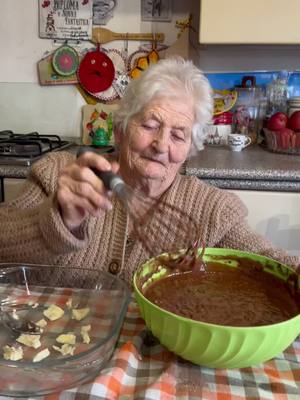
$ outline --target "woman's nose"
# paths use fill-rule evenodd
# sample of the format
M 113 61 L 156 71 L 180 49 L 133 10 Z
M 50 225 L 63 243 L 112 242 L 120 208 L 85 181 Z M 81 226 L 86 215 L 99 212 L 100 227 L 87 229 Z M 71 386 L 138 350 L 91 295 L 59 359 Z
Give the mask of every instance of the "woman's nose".
M 168 150 L 168 145 L 169 137 L 168 130 L 166 129 L 161 128 L 157 133 L 153 141 L 153 145 L 157 152 L 162 153 L 167 152 Z

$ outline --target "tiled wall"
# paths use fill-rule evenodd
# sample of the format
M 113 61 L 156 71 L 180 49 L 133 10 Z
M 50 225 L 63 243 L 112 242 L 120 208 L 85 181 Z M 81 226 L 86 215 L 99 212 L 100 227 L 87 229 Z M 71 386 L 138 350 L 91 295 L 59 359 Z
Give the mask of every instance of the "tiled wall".
M 257 85 L 265 87 L 270 82 L 278 75 L 280 71 L 264 71 L 254 72 L 247 71 L 243 72 L 217 73 L 206 73 L 206 77 L 207 76 L 213 88 L 221 90 L 224 89 L 233 89 L 236 85 L 240 85 L 242 80 L 243 76 L 247 75 L 247 76 L 251 75 L 255 76 Z M 289 71 L 288 88 L 288 97 L 300 96 L 300 72 Z

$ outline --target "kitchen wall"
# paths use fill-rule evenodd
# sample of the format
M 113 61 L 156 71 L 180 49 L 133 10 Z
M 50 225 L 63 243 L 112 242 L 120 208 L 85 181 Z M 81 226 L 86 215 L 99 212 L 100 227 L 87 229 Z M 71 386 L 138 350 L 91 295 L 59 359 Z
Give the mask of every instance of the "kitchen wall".
M 80 139 L 81 133 L 81 108 L 85 101 L 77 90 L 75 86 L 40 86 L 38 82 L 37 67 L 37 62 L 48 52 L 54 51 L 60 44 L 48 39 L 39 39 L 38 34 L 38 0 L 0 0 L 0 7 L 1 22 L 0 27 L 0 49 L 2 54 L 0 66 L 0 130 L 10 129 L 20 133 L 24 133 L 37 130 L 43 133 L 58 133 L 64 136 L 73 136 Z M 299 68 L 299 48 L 294 46 L 198 46 L 198 35 L 199 0 L 172 0 L 173 14 L 172 23 L 158 22 L 142 22 L 140 16 L 140 0 L 119 0 L 112 19 L 108 22 L 107 27 L 117 32 L 165 32 L 167 46 L 171 44 L 176 40 L 178 31 L 175 27 L 175 21 L 186 18 L 190 11 L 193 16 L 190 34 L 190 56 L 199 67 L 210 74 L 208 76 L 214 81 L 212 72 L 237 71 L 279 70 L 283 69 L 294 70 Z M 121 49 L 124 44 L 121 40 L 104 46 L 108 48 L 116 47 Z M 129 52 L 136 50 L 140 42 L 129 42 Z M 225 80 L 224 87 L 231 87 L 230 83 Z M 91 44 L 84 43 L 78 46 L 91 46 Z
M 71 85 L 55 86 L 40 86 L 38 82 L 37 67 L 37 62 L 44 56 L 46 51 L 50 52 L 56 49 L 61 44 L 47 39 L 39 39 L 38 34 L 38 0 L 0 0 L 0 49 L 1 53 L 0 72 L 0 130 L 10 129 L 20 133 L 26 133 L 30 131 L 38 131 L 45 134 L 58 133 L 64 136 L 73 136 L 79 138 L 81 134 L 81 117 L 80 110 L 82 105 L 86 104 L 76 87 Z M 178 31 L 175 27 L 175 21 L 187 17 L 190 1 L 172 0 L 173 11 L 171 23 L 159 22 L 142 22 L 140 15 L 140 0 L 118 0 L 118 4 L 114 11 L 114 16 L 108 23 L 106 27 L 117 32 L 164 32 L 166 38 L 165 42 L 169 45 L 175 41 Z M 122 40 L 105 45 L 106 48 L 115 47 L 120 48 L 124 45 Z M 129 42 L 129 52 L 136 50 L 140 42 Z M 87 47 L 92 45 L 83 42 L 82 46 Z
M 194 61 L 203 71 L 208 72 L 241 71 L 252 71 L 285 70 L 295 71 L 300 69 L 300 63 L 299 59 L 300 51 L 300 45 L 220 45 L 199 45 L 199 30 L 200 0 L 191 1 L 190 11 L 192 15 L 192 28 L 190 32 L 190 56 Z M 245 13 L 247 13 L 247 7 L 251 7 L 251 1 L 245 1 Z M 218 26 L 216 21 L 215 29 L 217 30 Z M 278 27 L 279 30 L 285 28 Z M 215 11 L 217 16 L 218 10 Z M 232 24 L 232 21 L 227 22 Z M 288 8 L 288 1 L 286 4 Z M 281 11 L 284 13 L 284 9 Z

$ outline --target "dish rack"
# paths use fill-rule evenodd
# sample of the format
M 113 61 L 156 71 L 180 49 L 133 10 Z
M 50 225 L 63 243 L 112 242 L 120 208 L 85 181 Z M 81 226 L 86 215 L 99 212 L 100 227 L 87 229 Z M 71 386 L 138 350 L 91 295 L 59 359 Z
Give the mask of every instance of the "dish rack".
M 265 128 L 263 128 L 266 140 L 266 142 L 268 150 L 272 151 L 273 152 L 285 154 L 300 155 L 300 140 L 298 137 L 296 141 L 290 138 L 282 140 L 282 138 L 279 132 L 269 130 Z M 297 133 L 297 135 L 300 135 L 300 133 Z

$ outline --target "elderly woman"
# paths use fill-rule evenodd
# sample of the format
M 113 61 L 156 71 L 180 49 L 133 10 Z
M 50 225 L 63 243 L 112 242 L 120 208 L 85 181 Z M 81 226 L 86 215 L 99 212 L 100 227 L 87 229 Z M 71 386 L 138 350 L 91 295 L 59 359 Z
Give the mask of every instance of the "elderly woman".
M 208 247 L 226 247 L 250 251 L 269 256 L 292 266 L 299 265 L 299 258 L 289 256 L 249 229 L 246 222 L 247 210 L 237 197 L 227 192 L 208 185 L 196 178 L 179 175 L 180 168 L 187 158 L 202 142 L 202 130 L 210 120 L 212 109 L 211 89 L 205 77 L 191 62 L 180 59 L 165 59 L 148 69 L 141 77 L 130 84 L 115 116 L 115 139 L 118 146 L 118 160 L 110 160 L 90 151 L 77 158 L 66 152 L 51 153 L 33 166 L 22 194 L 18 199 L 0 207 L 0 220 L 2 228 L 0 234 L 0 258 L 2 262 L 11 261 L 75 266 L 107 270 L 130 282 L 137 267 L 149 257 L 141 241 L 136 239 L 131 220 L 122 204 L 113 193 L 109 193 L 95 172 L 112 170 L 119 173 L 127 184 L 148 198 L 159 200 L 162 223 L 148 234 L 148 241 L 155 244 L 155 251 L 168 249 L 171 244 L 176 244 L 177 248 L 190 245 L 191 237 L 179 238 L 179 230 L 172 227 L 168 204 L 182 210 L 184 215 L 194 222 L 190 229 L 195 237 L 200 237 Z

